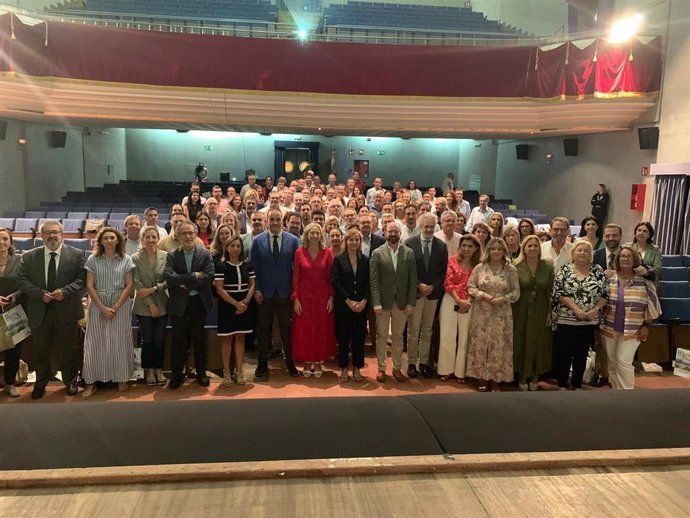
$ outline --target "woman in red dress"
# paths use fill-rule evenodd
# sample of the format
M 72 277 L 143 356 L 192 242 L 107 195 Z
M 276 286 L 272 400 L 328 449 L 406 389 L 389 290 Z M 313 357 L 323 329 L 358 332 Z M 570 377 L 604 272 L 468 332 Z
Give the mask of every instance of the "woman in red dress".
M 315 223 L 310 223 L 304 230 L 302 245 L 295 253 L 291 299 L 293 303 L 294 311 L 292 325 L 292 355 L 295 362 L 304 362 L 303 376 L 308 377 L 312 375 L 318 378 L 322 375 L 322 364 L 326 359 L 335 355 L 335 341 L 333 303 L 333 290 L 331 280 L 333 257 L 331 250 L 325 246 L 325 239 L 321 227 Z

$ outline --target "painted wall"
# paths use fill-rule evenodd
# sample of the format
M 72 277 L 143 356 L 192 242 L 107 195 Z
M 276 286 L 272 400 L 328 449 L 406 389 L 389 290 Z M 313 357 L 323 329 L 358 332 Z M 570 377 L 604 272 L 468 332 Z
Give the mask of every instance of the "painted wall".
M 472 0 L 473 10 L 483 12 L 486 17 L 492 20 L 499 20 L 523 30 L 538 37 L 545 37 L 554 35 L 563 25 L 567 33 L 568 8 L 567 1 L 551 0 Z
M 483 186 L 492 193 L 497 149 L 488 141 L 441 139 L 416 139 L 349 137 L 329 137 L 305 135 L 265 135 L 194 131 L 180 133 L 170 130 L 127 129 L 126 133 L 127 177 L 133 180 L 149 179 L 175 181 L 188 181 L 193 179 L 195 166 L 202 160 L 208 169 L 212 181 L 218 181 L 222 172 L 229 172 L 231 178 L 243 179 L 245 170 L 252 168 L 262 177 L 274 172 L 274 140 L 284 140 L 320 143 L 319 171 L 324 179 L 331 171 L 331 148 L 336 150 L 336 170 L 339 181 L 345 181 L 354 167 L 354 160 L 370 160 L 370 178 L 380 175 L 388 186 L 397 180 L 404 181 L 414 177 L 422 185 L 439 185 L 449 172 L 461 171 L 461 178 L 466 178 L 471 174 L 480 174 Z M 349 156 L 350 148 L 355 152 Z
M 4 140 L 0 140 L 0 183 L 3 187 L 0 191 L 0 216 L 3 210 L 26 210 L 25 195 L 26 192 L 25 185 L 24 162 L 22 157 L 23 152 L 19 147 L 17 143 L 21 133 L 21 122 L 12 120 L 6 120 L 7 124 L 6 136 Z
M 561 138 L 527 141 L 501 142 L 499 146 L 496 179 L 496 196 L 500 198 L 511 198 L 519 202 L 519 208 L 540 208 L 551 217 L 562 215 L 580 222 L 583 217 L 590 214 L 590 200 L 598 183 L 606 183 L 611 195 L 611 205 L 608 219 L 622 225 L 626 236 L 630 237 L 634 225 L 642 219 L 642 213 L 630 210 L 629 203 L 633 183 L 642 183 L 641 167 L 656 162 L 656 150 L 640 150 L 636 131 L 580 136 L 578 157 L 565 157 Z M 529 144 L 529 160 L 516 160 L 515 144 Z M 547 153 L 552 153 L 554 158 L 549 166 L 545 157 Z
M 125 130 L 121 128 L 85 128 L 83 132 L 83 155 L 86 187 L 99 187 L 107 183 L 118 183 L 122 180 L 127 179 L 127 170 L 125 136 Z

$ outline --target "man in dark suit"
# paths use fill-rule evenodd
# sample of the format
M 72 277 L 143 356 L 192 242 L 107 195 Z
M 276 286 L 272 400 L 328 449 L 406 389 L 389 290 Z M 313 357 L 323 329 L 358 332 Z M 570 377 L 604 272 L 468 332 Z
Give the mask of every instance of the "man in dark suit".
M 296 236 L 282 230 L 283 215 L 279 209 L 272 208 L 267 211 L 268 223 L 268 230 L 252 239 L 250 258 L 256 277 L 256 289 L 254 297 L 257 303 L 259 323 L 258 363 L 253 381 L 268 381 L 268 356 L 271 344 L 271 330 L 274 318 L 277 317 L 288 372 L 291 377 L 297 377 L 298 373 L 291 356 L 291 325 L 292 305 L 290 299 L 292 288 L 293 258 L 299 245 Z
M 407 375 L 412 378 L 417 377 L 417 361 L 419 360 L 419 370 L 425 378 L 431 378 L 433 371 L 428 365 L 433 323 L 439 298 L 443 295 L 448 256 L 448 250 L 446 244 L 440 239 L 434 236 L 434 232 L 437 222 L 436 216 L 431 213 L 424 213 L 419 219 L 419 227 L 422 233 L 409 239 L 404 243 L 414 252 L 417 271 L 417 299 L 414 313 L 408 318 L 408 338 L 407 342 L 408 364 Z
M 386 228 L 386 245 L 380 247 L 372 253 L 370 264 L 370 289 L 372 306 L 377 317 L 377 342 L 376 349 L 378 365 L 377 381 L 385 383 L 387 336 L 390 325 L 392 336 L 391 354 L 393 362 L 393 375 L 397 382 L 405 381 L 405 377 L 402 371 L 403 333 L 407 318 L 414 313 L 417 290 L 417 274 L 414 253 L 407 247 L 399 243 L 400 229 L 397 223 L 391 221 Z
M 606 247 L 595 251 L 593 260 L 594 264 L 601 266 L 607 274 L 615 270 L 615 259 L 620 250 L 620 244 L 622 237 L 622 226 L 611 222 L 604 227 L 603 237 Z M 609 381 L 608 376 L 608 357 L 601 337 L 597 328 L 595 339 L 594 349 L 596 354 L 595 367 L 595 372 L 589 384 L 596 387 L 601 387 L 607 385 Z
M 198 229 L 190 220 L 178 225 L 175 234 L 181 243 L 181 247 L 168 253 L 165 270 L 165 275 L 169 293 L 167 311 L 171 318 L 172 330 L 171 359 L 172 375 L 169 388 L 174 390 L 180 387 L 184 378 L 183 370 L 185 365 L 187 347 L 190 337 L 194 353 L 197 382 L 203 387 L 209 386 L 210 380 L 206 374 L 207 356 L 205 334 L 205 325 L 208 312 L 213 305 L 211 286 L 214 279 L 214 269 L 212 257 L 209 251 L 196 243 Z
M 359 227 L 362 234 L 362 240 L 361 251 L 369 260 L 374 251 L 385 243 L 385 238 L 376 234 L 372 234 L 372 219 L 368 213 L 358 215 Z M 367 310 L 368 329 L 370 340 L 373 347 L 376 348 L 376 316 L 370 301 L 368 302 L 366 312 Z
M 50 363 L 53 346 L 59 346 L 61 350 L 60 368 L 63 382 L 66 386 L 68 395 L 73 396 L 78 390 L 77 346 L 78 340 L 78 321 L 84 317 L 84 312 L 81 299 L 85 286 L 86 272 L 84 268 L 85 260 L 83 252 L 63 243 L 62 225 L 56 221 L 47 221 L 42 224 L 40 232 L 44 245 L 25 253 L 20 260 L 19 285 L 21 292 L 27 297 L 27 314 L 32 333 L 33 354 L 36 372 L 36 381 L 31 397 L 39 400 L 45 393 L 45 389 L 52 375 Z

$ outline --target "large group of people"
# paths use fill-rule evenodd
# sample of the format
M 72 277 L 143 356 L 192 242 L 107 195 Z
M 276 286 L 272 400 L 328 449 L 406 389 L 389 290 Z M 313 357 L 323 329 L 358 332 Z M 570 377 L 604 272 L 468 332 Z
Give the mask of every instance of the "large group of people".
M 342 185 L 331 174 L 324 184 L 312 171 L 292 182 L 266 177 L 262 186 L 253 173 L 240 191 L 213 186 L 208 199 L 201 195 L 201 185 L 194 182 L 187 197 L 172 207 L 169 225 L 159 227 L 156 207 L 146 209 L 144 225 L 138 216 L 127 217 L 124 233 L 106 226 L 99 231 L 90 257 L 64 243 L 59 221 L 44 221 L 39 231 L 43 246 L 16 257 L 10 230 L 0 228 L 0 306 L 24 305 L 31 329 L 36 378 L 31 398 L 40 399 L 51 376 L 51 348 L 60 346 L 62 379 L 70 396 L 78 393 L 77 322 L 84 317 L 82 294 L 88 293 L 88 311 L 81 376 L 85 385 L 82 396 L 89 399 L 101 382 L 111 382 L 124 392 L 134 371 L 130 316 L 138 319 L 145 383 L 177 389 L 183 384 L 192 351 L 195 379 L 202 387 L 209 386 L 205 322 L 215 304 L 225 386 L 245 384 L 244 347 L 256 335 L 258 360 L 253 382 L 269 381 L 269 359 L 282 354 L 289 376 L 322 377 L 326 361 L 337 358 L 340 382 L 364 380 L 365 337 L 369 336 L 376 355 L 378 383 L 386 383 L 389 373 L 399 383 L 418 376 L 462 383 L 474 378 L 479 391 L 498 391 L 504 383 L 516 383 L 521 390 L 537 390 L 541 381 L 554 380 L 557 388 L 581 389 L 590 347 L 597 351 L 596 387 L 610 382 L 614 389 L 634 388 L 633 357 L 641 341 L 647 340 L 650 322 L 661 314 L 656 290 L 661 272 L 661 253 L 653 243 L 654 229 L 648 221 L 637 224 L 631 244 L 622 245 L 622 228 L 614 223 L 602 224 L 605 189 L 592 200 L 593 213 L 582 221 L 580 236 L 570 236 L 570 220 L 557 216 L 541 236 L 532 220 L 512 221 L 489 207 L 489 195 L 480 194 L 478 206 L 472 208 L 450 173 L 439 196 L 434 187 L 421 191 L 414 180 L 387 190 L 379 177 L 368 190 L 357 172 Z M 19 396 L 14 382 L 22 344 L 5 351 L 5 394 Z M 167 323 L 171 325 L 171 378 L 163 376 Z

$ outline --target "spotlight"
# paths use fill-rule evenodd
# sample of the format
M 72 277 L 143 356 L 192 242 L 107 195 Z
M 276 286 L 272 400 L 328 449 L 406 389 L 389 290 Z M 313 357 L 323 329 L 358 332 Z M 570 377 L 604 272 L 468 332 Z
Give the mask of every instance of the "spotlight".
M 301 29 L 297 31 L 297 36 L 299 40 L 303 43 L 307 41 L 307 32 L 303 29 Z
M 643 17 L 641 14 L 635 14 L 622 19 L 613 24 L 610 31 L 609 40 L 613 43 L 622 43 L 633 37 L 639 30 Z

